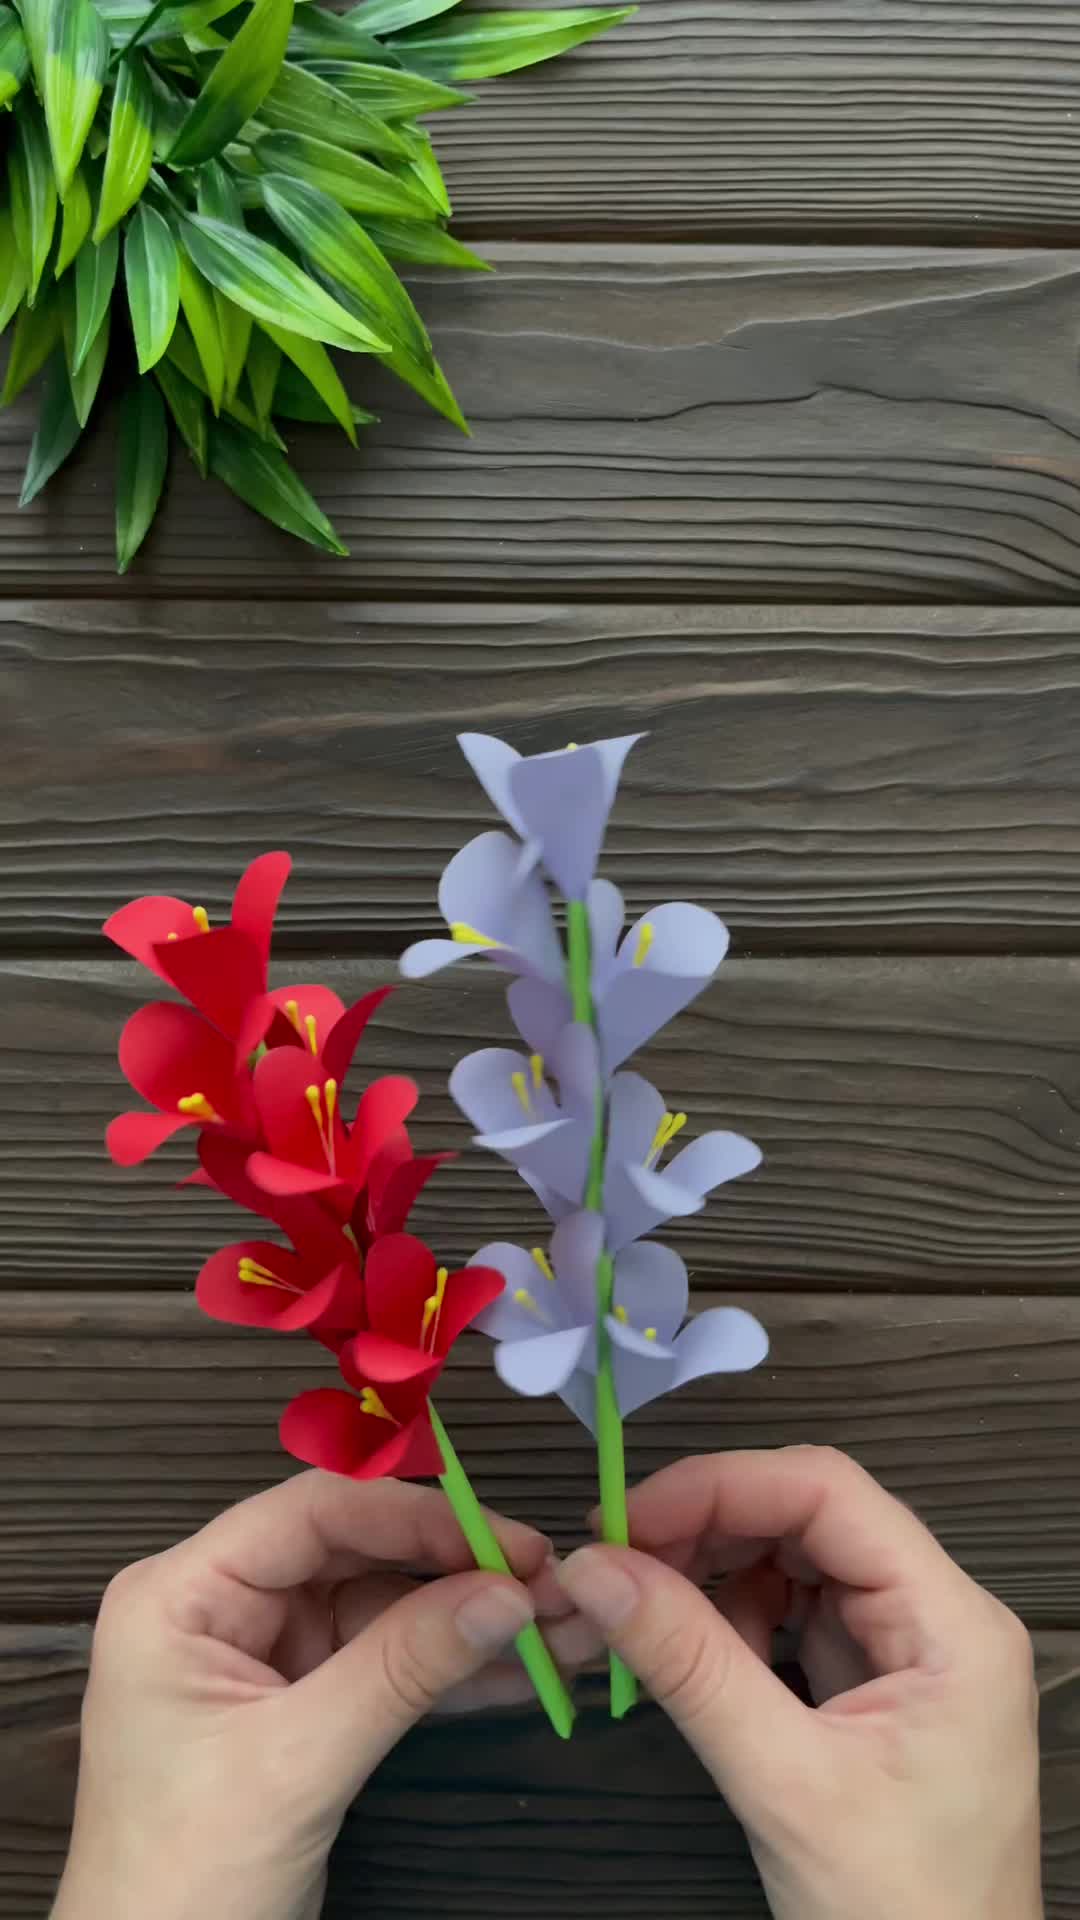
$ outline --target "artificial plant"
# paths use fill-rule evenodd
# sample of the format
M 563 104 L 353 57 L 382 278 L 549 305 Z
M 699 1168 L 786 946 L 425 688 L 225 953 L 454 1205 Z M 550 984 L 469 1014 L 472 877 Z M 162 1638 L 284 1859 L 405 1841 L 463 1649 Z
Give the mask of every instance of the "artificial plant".
M 352 441 L 375 417 L 351 401 L 328 349 L 372 355 L 463 431 L 467 426 L 395 263 L 482 269 L 485 263 L 447 232 L 451 204 L 422 115 L 468 102 L 459 84 L 549 59 L 625 18 L 630 8 L 458 13 L 459 0 L 366 0 L 340 12 L 303 0 L 17 0 L 0 2 L 0 106 L 7 109 L 4 199 L 0 209 L 0 333 L 11 330 L 3 404 L 44 371 L 38 424 L 28 459 L 20 504 L 33 500 L 72 451 L 91 418 L 110 353 L 125 369 L 116 484 L 117 563 L 125 571 L 152 525 L 165 481 L 172 425 L 202 475 L 212 474 L 279 527 L 334 555 L 348 551 L 286 458 L 286 433 L 297 420 L 337 425 Z

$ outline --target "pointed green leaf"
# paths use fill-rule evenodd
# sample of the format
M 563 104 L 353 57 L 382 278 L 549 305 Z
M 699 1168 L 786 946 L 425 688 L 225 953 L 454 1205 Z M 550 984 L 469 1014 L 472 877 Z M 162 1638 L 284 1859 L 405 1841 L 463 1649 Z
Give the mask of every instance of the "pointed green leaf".
M 22 301 L 27 288 L 26 271 L 15 240 L 14 227 L 10 208 L 0 205 L 0 334 L 5 331 Z
M 460 0 L 362 0 L 362 4 L 349 10 L 344 17 L 358 25 L 362 22 L 366 31 L 380 36 L 398 32 L 451 10 Z
M 92 244 L 82 249 L 75 262 L 76 334 L 74 365 L 76 372 L 81 368 L 95 339 L 112 297 L 119 260 L 119 238 L 114 229 L 99 246 Z
M 197 208 L 200 215 L 241 228 L 245 226 L 241 201 L 235 184 L 225 165 L 219 161 L 213 161 L 198 169 Z
M 16 129 L 9 151 L 10 190 L 15 237 L 27 271 L 29 300 L 34 303 L 52 241 L 57 211 L 57 190 L 46 133 L 37 105 L 28 98 L 18 102 L 14 110 Z
M 329 521 L 283 456 L 258 438 L 226 422 L 217 421 L 210 428 L 210 470 L 254 510 L 290 534 L 340 558 L 348 554 Z
M 67 458 L 80 437 L 82 429 L 76 414 L 63 355 L 58 353 L 53 356 L 42 392 L 37 429 L 29 453 L 19 505 L 24 508 L 37 496 Z
M 470 96 L 427 78 L 385 66 L 339 60 L 325 60 L 310 63 L 306 70 L 327 82 L 356 104 L 391 121 L 411 119 L 422 114 L 461 106 Z
M 191 4 L 168 7 L 158 21 L 152 23 L 148 31 L 139 35 L 139 45 L 151 46 L 164 39 L 175 38 L 178 33 L 196 32 L 235 9 L 238 0 L 191 0 Z M 117 51 L 125 50 L 151 12 L 151 0 L 94 0 Z
M 356 439 L 351 403 L 335 367 L 323 345 L 302 336 L 264 322 L 265 331 L 280 350 L 302 373 L 324 402 L 332 417 L 343 429 L 355 447 Z
M 201 476 L 206 479 L 208 472 L 208 418 L 206 402 L 201 392 L 187 380 L 175 365 L 166 358 L 155 366 L 154 373 L 176 425 Z
M 145 204 L 138 206 L 125 235 L 124 252 L 125 277 L 139 369 L 144 375 L 163 355 L 176 326 L 180 293 L 180 264 L 176 244 L 166 221 L 153 207 Z
M 254 325 L 252 314 L 236 305 L 215 288 L 214 297 L 226 366 L 226 397 L 230 399 L 235 395 L 243 373 Z
M 73 177 L 63 207 L 61 238 L 54 270 L 56 279 L 60 279 L 80 251 L 88 237 L 93 219 L 92 200 L 84 171 L 80 166 Z
M 405 34 L 394 46 L 406 65 L 439 79 L 469 81 L 504 74 L 560 55 L 626 20 L 637 9 L 629 7 L 612 9 L 570 8 L 557 10 L 455 14 L 451 19 Z
M 434 359 L 428 334 L 405 288 L 368 234 L 328 196 L 302 182 L 269 175 L 262 181 L 264 204 L 277 225 L 319 271 L 347 290 L 356 313 L 395 348 L 401 347 L 422 366 L 433 367 Z
M 190 333 L 182 319 L 178 324 L 167 350 L 167 358 L 189 383 L 209 400 L 210 396 L 206 375 Z M 238 396 L 223 401 L 222 411 L 246 429 L 256 433 L 260 433 L 260 424 L 251 408 Z M 284 443 L 277 434 L 272 423 L 268 421 L 261 427 L 261 436 L 282 448 Z
M 310 384 L 290 362 L 282 360 L 273 397 L 273 410 L 284 418 L 324 425 L 335 424 L 334 416 Z M 354 404 L 351 408 L 352 420 L 356 426 L 367 426 L 377 423 L 377 416 Z
M 104 370 L 110 335 L 110 312 L 108 306 L 104 311 L 96 335 L 80 361 L 76 363 L 77 291 L 73 293 L 70 281 L 63 290 L 62 301 L 63 340 L 73 403 L 80 426 L 85 427 L 91 413 Z
M 429 366 L 421 362 L 403 346 L 395 341 L 383 363 L 399 378 L 414 389 L 432 407 L 468 436 L 470 429 L 450 386 L 437 362 L 433 359 Z M 327 276 L 328 290 L 345 305 L 351 304 L 353 297 L 348 290 Z
M 116 543 L 118 572 L 125 573 L 149 532 L 159 504 L 168 464 L 169 440 L 166 411 L 155 383 L 145 378 L 137 380 L 129 389 L 123 402 L 119 434 L 116 497 Z
M 440 214 L 446 218 L 451 216 L 453 209 L 441 170 L 429 137 L 419 128 L 404 129 L 408 137 L 410 152 L 406 161 L 387 160 L 386 165 L 399 179 L 408 184 L 411 179 L 415 179 Z
M 311 135 L 342 149 L 410 158 L 410 147 L 399 132 L 321 78 L 297 66 L 286 63 L 259 111 L 259 123 L 271 129 Z
M 275 81 L 283 63 L 293 17 L 294 0 L 257 0 L 241 29 L 218 60 L 178 134 L 169 156 L 171 165 L 181 167 L 195 165 L 219 155 L 257 110 Z
M 99 102 L 107 70 L 110 49 L 108 34 L 91 0 L 50 0 L 50 18 L 45 53 L 42 93 L 57 184 L 61 198 L 65 197 L 84 147 Z
M 153 152 L 158 160 L 165 162 L 187 116 L 186 96 L 170 83 L 152 63 L 147 69 L 152 95 Z
M 317 7 L 304 7 L 297 15 L 289 37 L 288 50 L 290 56 L 356 59 L 371 63 L 395 66 L 399 64 L 391 50 L 355 22 L 327 12 Z
M 411 264 L 452 267 L 463 270 L 490 272 L 492 266 L 441 227 L 413 221 L 395 221 L 364 218 L 364 227 L 370 238 L 388 258 Z
M 271 418 L 282 359 L 281 349 L 271 340 L 268 332 L 257 329 L 252 338 L 246 370 L 256 418 L 260 435 L 264 435 Z
M 154 98 L 144 63 L 138 54 L 132 54 L 120 63 L 111 116 L 103 181 L 93 239 L 98 243 L 138 201 L 150 176 L 154 145 Z
M 39 92 L 43 90 L 45 61 L 48 38 L 52 0 L 18 0 L 24 34 Z
M 262 173 L 283 173 L 324 190 L 342 206 L 355 211 L 417 219 L 431 219 L 436 209 L 420 183 L 402 183 L 378 164 L 307 135 L 275 131 L 257 141 L 253 150 Z
M 52 285 L 46 288 L 37 307 L 33 310 L 24 305 L 18 310 L 0 404 L 8 405 L 37 374 L 61 339 L 61 314 L 59 289 Z
M 225 396 L 226 378 L 225 358 L 212 291 L 192 260 L 184 245 L 178 251 L 180 301 L 207 384 L 207 389 L 215 414 L 219 413 Z
M 213 285 L 258 320 L 285 325 L 304 336 L 355 351 L 383 351 L 383 341 L 369 326 L 341 308 L 335 300 L 281 252 L 255 236 L 199 216 L 190 216 L 184 226 L 184 240 L 194 262 Z
M 30 68 L 29 50 L 20 21 L 10 7 L 5 6 L 0 9 L 0 107 L 6 107 L 20 90 L 29 74 Z

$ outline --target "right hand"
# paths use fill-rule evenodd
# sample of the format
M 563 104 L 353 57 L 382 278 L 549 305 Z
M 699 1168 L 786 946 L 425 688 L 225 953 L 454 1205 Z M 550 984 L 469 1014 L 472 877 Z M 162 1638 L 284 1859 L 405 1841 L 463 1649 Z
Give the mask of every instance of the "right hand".
M 776 1920 L 1041 1920 L 1036 1699 L 1030 1641 L 1018 1619 L 959 1570 L 914 1515 L 843 1454 L 808 1447 L 687 1460 L 658 1474 L 630 1496 L 630 1534 L 640 1551 L 595 1545 L 572 1556 L 559 1573 L 569 1595 L 680 1726 L 746 1829 Z M 799 1655 L 817 1710 L 804 1705 L 768 1667 L 772 1632 L 793 1613 L 802 1624 Z M 715 1607 L 697 1583 L 726 1575 Z

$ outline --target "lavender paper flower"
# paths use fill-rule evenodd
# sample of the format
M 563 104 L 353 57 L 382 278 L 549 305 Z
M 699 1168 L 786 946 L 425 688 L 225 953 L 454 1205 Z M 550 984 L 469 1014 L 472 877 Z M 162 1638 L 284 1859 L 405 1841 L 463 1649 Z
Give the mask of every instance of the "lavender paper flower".
M 459 736 L 459 745 L 495 807 L 523 841 L 522 871 L 541 862 L 567 900 L 584 900 L 594 874 L 624 760 L 641 734 L 621 737 L 525 758 L 494 736 L 467 733 Z
M 664 1221 L 699 1211 L 711 1190 L 759 1166 L 762 1156 L 756 1144 L 735 1132 L 709 1131 L 682 1148 L 666 1166 L 659 1165 L 663 1154 L 685 1125 L 686 1115 L 670 1113 L 657 1089 L 640 1074 L 623 1071 L 610 1081 L 604 1191 L 608 1251 L 617 1252 Z
M 428 939 L 415 943 L 401 956 L 400 969 L 407 978 L 422 978 L 466 957 L 483 956 L 494 964 L 553 985 L 561 981 L 565 964 L 546 886 L 538 871 L 521 872 L 520 849 L 508 835 L 494 830 L 475 837 L 453 857 L 442 874 L 438 903 L 450 930 L 450 939 Z
M 485 1048 L 462 1058 L 450 1076 L 450 1094 L 478 1131 L 474 1142 L 510 1161 L 532 1187 L 554 1220 L 583 1203 L 597 1109 L 599 1071 L 595 1036 L 587 1026 L 570 1024 L 556 1038 L 549 1061 L 535 1052 L 530 1058 L 506 1048 Z M 548 1082 L 548 1072 L 556 1079 L 557 1093 Z

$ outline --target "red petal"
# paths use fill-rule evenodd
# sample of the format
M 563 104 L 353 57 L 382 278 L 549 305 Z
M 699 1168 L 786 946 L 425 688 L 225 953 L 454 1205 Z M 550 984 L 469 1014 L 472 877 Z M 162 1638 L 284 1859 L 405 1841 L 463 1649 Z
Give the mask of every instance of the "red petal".
M 152 1103 L 171 1115 L 176 1115 L 180 1098 L 200 1091 L 224 1121 L 235 1124 L 250 1124 L 252 1114 L 245 1081 L 235 1075 L 232 1049 L 228 1042 L 192 1009 L 165 1003 L 151 1003 L 134 1013 L 123 1028 L 119 1048 L 120 1065 L 130 1083 Z
M 359 1103 L 355 1120 L 349 1134 L 348 1163 L 351 1181 L 358 1187 L 365 1184 L 370 1165 L 387 1138 L 399 1128 L 413 1110 L 419 1098 L 419 1090 L 413 1081 L 400 1076 L 386 1076 L 372 1083 L 364 1093 Z
M 359 1332 L 350 1343 L 347 1356 L 349 1371 L 362 1381 L 392 1385 L 415 1380 L 422 1376 L 434 1377 L 440 1369 L 438 1360 L 415 1345 L 406 1345 L 375 1332 Z
M 251 939 L 231 927 L 220 927 L 189 940 L 176 941 L 156 948 L 157 969 L 202 1013 L 224 1033 L 235 1039 L 243 1027 L 248 1008 L 265 992 L 265 968 Z
M 410 1478 L 433 1478 L 441 1476 L 446 1467 L 432 1427 L 427 1405 L 408 1428 L 409 1440 L 408 1448 L 395 1470 L 396 1477 L 403 1479 Z
M 505 1278 L 494 1269 L 471 1266 L 449 1275 L 439 1318 L 435 1346 L 436 1352 L 444 1356 L 458 1337 L 486 1307 L 501 1296 L 505 1289 Z
M 368 1254 L 365 1269 L 365 1284 L 369 1324 L 372 1329 L 405 1346 L 420 1348 L 425 1303 L 434 1292 L 436 1284 L 436 1261 L 429 1248 L 413 1236 L 395 1233 L 377 1241 Z
M 326 1274 L 312 1286 L 302 1300 L 297 1300 L 280 1322 L 285 1331 L 307 1327 L 335 1336 L 335 1350 L 340 1352 L 343 1339 L 354 1334 L 364 1323 L 364 1297 L 362 1279 L 358 1266 L 343 1263 Z
M 255 1103 L 270 1152 L 274 1157 L 325 1176 L 329 1171 L 326 1152 L 319 1126 L 306 1097 L 307 1088 L 312 1085 L 324 1089 L 326 1076 L 320 1063 L 298 1048 L 282 1047 L 270 1052 L 257 1064 L 252 1081 Z
M 413 1157 L 412 1147 L 406 1127 L 402 1125 L 390 1133 L 372 1159 L 369 1167 L 367 1183 L 370 1203 L 373 1207 L 379 1202 L 389 1180 L 398 1167 L 412 1163 Z
M 332 1031 L 326 1038 L 321 1050 L 328 1073 L 343 1083 L 350 1067 L 359 1041 L 372 1015 L 394 989 L 391 985 L 373 991 L 342 1011 Z
M 295 1162 L 278 1158 L 261 1151 L 252 1154 L 248 1162 L 248 1170 L 253 1181 L 264 1193 L 273 1198 L 290 1199 L 342 1189 L 343 1183 L 338 1176 L 299 1165 Z
M 115 1164 L 126 1167 L 140 1164 L 153 1154 L 160 1145 L 181 1129 L 195 1124 L 187 1116 L 132 1111 L 121 1114 L 109 1124 L 106 1134 L 107 1150 Z
M 281 893 L 290 873 L 292 863 L 288 852 L 267 852 L 256 858 L 243 873 L 236 887 L 232 911 L 232 926 L 252 943 L 260 961 L 264 985 L 272 938 L 274 918 Z
M 179 939 L 195 935 L 198 931 L 193 919 L 193 909 L 188 903 L 169 896 L 145 896 L 131 902 L 112 915 L 104 924 L 103 934 L 162 979 L 166 978 L 153 949 L 168 941 L 171 933 Z
M 286 1450 L 308 1464 L 358 1479 L 372 1479 L 393 1473 L 410 1448 L 410 1428 L 398 1429 L 380 1418 L 364 1414 L 356 1397 L 336 1387 L 304 1392 L 287 1406 L 280 1421 L 280 1439 Z
M 423 1188 L 440 1165 L 455 1158 L 455 1154 L 447 1152 L 429 1156 L 419 1156 L 396 1168 L 389 1179 L 378 1201 L 372 1203 L 372 1222 L 375 1232 L 380 1236 L 394 1233 L 405 1226 L 411 1209 Z
M 254 1183 L 247 1170 L 252 1156 L 250 1145 L 211 1128 L 200 1133 L 199 1157 L 209 1182 L 228 1199 L 252 1212 L 260 1214 L 282 1229 L 312 1271 L 320 1273 L 356 1258 L 355 1248 L 343 1238 L 342 1225 L 316 1200 L 302 1197 L 276 1199 Z
M 201 1270 L 196 1281 L 196 1298 L 201 1309 L 211 1317 L 233 1324 L 257 1326 L 284 1326 L 287 1312 L 298 1304 L 296 1294 L 283 1288 L 244 1282 L 239 1275 L 240 1260 L 246 1257 L 258 1262 L 294 1287 L 305 1285 L 302 1264 L 290 1250 L 265 1241 L 246 1241 L 229 1245 L 210 1257 Z
M 272 1011 L 273 1027 L 265 1029 L 270 1045 L 293 1044 L 311 1052 L 309 1035 L 306 1023 L 309 1018 L 314 1020 L 316 1051 L 322 1058 L 324 1044 L 344 1010 L 342 1001 L 336 993 L 320 984 L 289 986 L 274 990 L 265 998 Z M 291 1002 L 295 1010 L 298 1026 L 287 1009 Z M 329 1074 L 338 1077 L 334 1068 L 326 1066 L 324 1058 L 323 1064 Z

